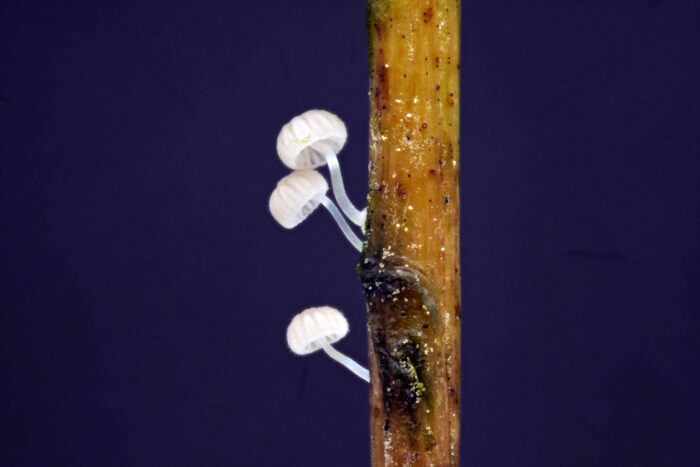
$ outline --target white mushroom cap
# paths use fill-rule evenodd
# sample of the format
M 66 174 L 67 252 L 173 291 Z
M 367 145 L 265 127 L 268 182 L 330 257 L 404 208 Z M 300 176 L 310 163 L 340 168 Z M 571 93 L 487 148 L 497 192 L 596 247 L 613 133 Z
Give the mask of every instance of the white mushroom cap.
M 309 354 L 321 348 L 322 343 L 332 344 L 343 338 L 348 332 L 349 328 L 347 320 L 339 310 L 326 306 L 321 307 L 308 308 L 297 315 L 293 318 L 287 330 L 287 341 L 290 348 L 294 353 L 301 355 Z
M 283 227 L 290 229 L 296 226 L 309 216 L 318 206 L 328 190 L 328 185 L 324 177 L 314 170 L 294 171 L 279 181 L 269 200 L 269 208 L 272 215 Z
M 325 110 L 310 110 L 296 117 L 282 127 L 277 140 L 277 152 L 283 163 L 292 169 L 312 169 L 326 164 L 324 153 L 330 152 L 337 154 L 343 147 L 347 139 L 347 131 L 345 125 L 339 117 Z

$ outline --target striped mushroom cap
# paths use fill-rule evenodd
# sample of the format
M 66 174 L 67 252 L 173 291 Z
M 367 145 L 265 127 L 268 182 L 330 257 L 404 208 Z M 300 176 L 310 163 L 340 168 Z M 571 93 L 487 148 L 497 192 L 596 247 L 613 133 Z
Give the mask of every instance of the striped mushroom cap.
M 321 348 L 322 343 L 332 344 L 343 338 L 348 332 L 349 328 L 347 320 L 341 312 L 334 308 L 326 306 L 309 308 L 296 315 L 292 320 L 287 330 L 287 341 L 290 348 L 293 352 L 299 355 L 303 355 L 311 353 Z
M 293 228 L 304 220 L 318 207 L 328 190 L 328 184 L 322 175 L 313 170 L 294 171 L 279 181 L 269 200 L 269 210 L 277 222 L 287 229 Z
M 282 128 L 277 138 L 277 152 L 283 163 L 292 169 L 312 169 L 326 164 L 325 154 L 329 152 L 336 154 L 341 150 L 347 139 L 347 131 L 345 125 L 339 117 L 325 110 L 310 110 L 300 115 L 295 117 Z

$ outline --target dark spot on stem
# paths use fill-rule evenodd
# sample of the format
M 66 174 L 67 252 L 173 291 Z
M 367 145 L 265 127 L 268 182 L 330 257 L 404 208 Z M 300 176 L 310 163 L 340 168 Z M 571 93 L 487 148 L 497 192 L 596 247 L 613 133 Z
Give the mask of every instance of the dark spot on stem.
M 406 200 L 407 198 L 407 193 L 404 187 L 401 183 L 397 183 L 396 190 L 397 195 L 403 200 Z

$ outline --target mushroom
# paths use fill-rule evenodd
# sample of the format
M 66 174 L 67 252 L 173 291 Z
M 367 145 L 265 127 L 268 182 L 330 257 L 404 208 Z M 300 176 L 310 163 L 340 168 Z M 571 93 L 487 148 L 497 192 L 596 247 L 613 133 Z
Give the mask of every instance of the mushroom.
M 310 110 L 300 115 L 295 117 L 282 128 L 277 138 L 277 152 L 283 163 L 292 169 L 313 169 L 327 164 L 329 168 L 334 195 L 342 211 L 351 221 L 359 226 L 364 227 L 366 215 L 366 210 L 359 211 L 349 199 L 345 191 L 337 156 L 347 140 L 347 131 L 345 125 L 339 117 L 325 110 Z
M 305 309 L 293 318 L 287 329 L 287 343 L 291 350 L 298 355 L 304 355 L 312 353 L 321 348 L 333 359 L 340 363 L 363 380 L 369 382 L 369 371 L 350 358 L 330 346 L 344 337 L 349 329 L 347 320 L 339 310 L 326 306 Z
M 326 196 L 328 185 L 323 176 L 315 170 L 296 170 L 279 181 L 269 200 L 269 210 L 277 222 L 287 229 L 292 229 L 304 220 L 321 204 L 328 210 L 347 239 L 358 251 L 362 251 L 362 242 L 348 224 L 331 199 Z

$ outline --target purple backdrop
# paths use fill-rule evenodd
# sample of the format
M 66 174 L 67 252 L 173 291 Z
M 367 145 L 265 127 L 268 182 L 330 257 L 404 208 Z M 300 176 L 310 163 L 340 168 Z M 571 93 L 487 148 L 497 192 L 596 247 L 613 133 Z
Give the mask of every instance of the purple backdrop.
M 349 141 L 340 157 L 351 199 L 362 201 L 367 186 L 368 88 L 364 2 L 303 0 L 263 2 L 5 1 L 0 9 L 0 312 L 0 465 L 113 465 L 360 466 L 369 464 L 368 387 L 324 356 L 295 357 L 286 348 L 284 332 L 293 314 L 310 305 L 340 306 L 350 320 L 351 332 L 337 347 L 366 363 L 365 307 L 355 269 L 358 257 L 322 211 L 294 231 L 283 231 L 266 212 L 269 193 L 286 171 L 274 153 L 278 129 L 294 115 L 315 106 L 336 112 L 348 125 Z M 474 0 L 463 4 L 462 109 L 462 211 L 463 311 L 462 460 L 471 466 L 700 466 L 699 344 L 700 340 L 700 43 L 697 1 L 668 0 L 587 2 Z

